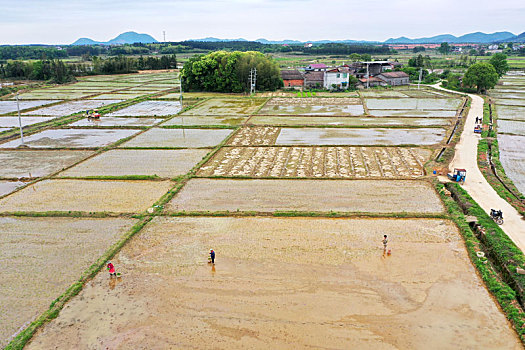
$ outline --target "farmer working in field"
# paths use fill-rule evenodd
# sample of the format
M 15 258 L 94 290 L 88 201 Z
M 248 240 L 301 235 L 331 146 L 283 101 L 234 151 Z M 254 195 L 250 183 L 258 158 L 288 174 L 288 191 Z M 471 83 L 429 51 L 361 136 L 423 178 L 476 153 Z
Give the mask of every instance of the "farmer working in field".
M 114 265 L 109 261 L 108 260 L 107 266 L 108 272 L 109 270 L 110 277 L 115 276 L 116 278 L 116 273 Z
M 210 249 L 210 253 L 211 263 L 214 264 L 215 257 L 215 253 L 213 249 Z
M 384 251 L 388 250 L 387 249 L 388 240 L 387 235 L 384 235 L 384 237 L 382 241 L 384 247 Z

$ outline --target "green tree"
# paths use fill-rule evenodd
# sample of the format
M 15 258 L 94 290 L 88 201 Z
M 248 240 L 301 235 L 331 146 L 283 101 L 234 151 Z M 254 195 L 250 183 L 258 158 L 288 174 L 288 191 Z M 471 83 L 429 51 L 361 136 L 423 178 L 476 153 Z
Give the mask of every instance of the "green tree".
M 489 62 L 495 69 L 499 77 L 503 76 L 509 69 L 509 66 L 507 62 L 507 57 L 505 54 L 501 53 L 496 53 L 490 58 Z
M 477 62 L 468 68 L 468 69 L 464 76 L 463 83 L 465 85 L 471 87 L 475 86 L 478 93 L 485 91 L 494 87 L 497 83 L 499 77 L 497 72 L 493 65 L 489 63 L 485 62 Z
M 443 42 L 438 49 L 438 53 L 439 52 L 444 55 L 448 54 L 449 53 L 451 49 L 450 45 L 446 42 Z

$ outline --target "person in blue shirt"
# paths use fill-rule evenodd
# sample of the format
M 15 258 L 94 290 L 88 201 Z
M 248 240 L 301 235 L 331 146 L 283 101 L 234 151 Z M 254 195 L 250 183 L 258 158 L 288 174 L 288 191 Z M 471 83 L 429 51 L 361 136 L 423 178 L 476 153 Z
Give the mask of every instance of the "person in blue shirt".
M 210 249 L 210 253 L 211 263 L 214 264 L 215 257 L 215 253 L 213 249 Z

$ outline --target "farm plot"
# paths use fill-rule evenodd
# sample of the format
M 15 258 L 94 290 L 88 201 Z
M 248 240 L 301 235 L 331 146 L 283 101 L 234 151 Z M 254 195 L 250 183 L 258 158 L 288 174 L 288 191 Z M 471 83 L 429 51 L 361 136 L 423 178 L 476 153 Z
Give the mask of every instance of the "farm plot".
M 112 104 L 122 102 L 122 100 L 113 99 L 115 100 L 93 100 L 71 101 L 56 105 L 48 107 L 41 108 L 33 111 L 23 113 L 26 115 L 59 116 L 64 116 L 83 111 L 85 110 L 103 107 L 103 106 Z
M 451 222 L 439 219 L 365 219 L 156 217 L 118 253 L 114 260 L 125 274 L 125 282 L 112 289 L 106 273 L 100 273 L 28 345 L 28 349 L 48 349 L 60 344 L 65 348 L 167 348 L 174 347 L 204 349 L 213 343 L 229 349 L 337 348 L 390 349 L 428 348 L 429 341 L 437 349 L 463 348 L 495 348 L 520 349 L 521 344 L 472 267 L 457 229 Z M 382 257 L 382 249 L 377 243 L 385 233 L 390 236 L 393 249 L 392 256 Z M 217 253 L 216 265 L 205 264 L 205 257 L 211 246 Z
M 58 151 L 52 150 L 33 150 L 29 151 L 25 150 L 7 151 L 0 151 L 0 163 L 3 165 L 0 168 L 0 178 L 36 178 L 49 175 L 73 164 L 87 157 L 93 153 L 89 151 L 76 151 L 62 150 Z
M 500 158 L 506 174 L 514 183 L 521 193 L 525 193 L 525 136 L 507 135 L 498 134 L 498 141 L 500 153 Z
M 356 115 L 360 115 L 364 114 L 364 110 L 360 100 L 356 98 L 271 98 L 259 112 L 260 115 L 329 115 L 333 116 Z
M 180 93 L 178 92 L 174 93 L 170 93 L 163 95 L 155 97 L 157 99 L 170 99 L 179 100 L 180 98 Z
M 0 211 L 5 212 L 16 212 L 21 211 L 30 212 L 64 211 L 130 213 L 141 212 L 145 210 L 166 193 L 174 185 L 169 181 L 150 181 L 74 180 L 57 179 L 55 180 L 43 180 L 27 187 L 20 191 L 0 200 Z
M 441 128 L 419 128 L 415 129 L 387 128 L 354 129 L 336 128 L 282 128 L 275 143 L 277 145 L 393 145 L 432 145 L 440 143 L 444 138 L 446 134 L 446 130 Z
M 444 210 L 440 200 L 430 184 L 422 181 L 406 180 L 358 180 L 354 181 L 340 180 L 239 180 L 194 178 L 190 180 L 183 188 L 166 206 L 166 212 L 193 211 L 243 211 L 266 212 L 282 211 L 349 212 L 378 213 L 440 213 Z
M 497 125 L 498 133 L 500 133 L 518 135 L 525 136 L 525 121 L 515 121 L 500 119 L 497 121 Z
M 24 183 L 19 181 L 10 181 L 0 180 L 0 197 L 8 194 L 12 192 L 18 188 L 24 185 Z
M 119 117 L 110 117 L 106 115 L 98 119 L 90 119 L 86 118 L 76 122 L 70 124 L 70 126 L 77 127 L 110 127 L 114 126 L 143 127 L 151 126 L 162 121 L 164 119 L 148 118 Z
M 496 110 L 498 115 L 498 119 L 518 120 L 525 121 L 525 107 L 513 106 L 496 105 Z
M 115 112 L 107 114 L 107 116 L 166 116 L 173 115 L 179 113 L 182 108 L 180 102 L 176 101 L 145 101 L 124 108 Z
M 278 126 L 320 126 L 324 125 L 331 126 L 347 126 L 351 127 L 374 126 L 450 126 L 453 120 L 444 118 L 421 118 L 385 117 L 381 118 L 367 117 L 326 117 L 310 116 L 306 117 L 300 116 L 252 116 L 247 125 Z
M 23 110 L 37 107 L 53 103 L 60 102 L 62 101 L 58 100 L 31 100 L 33 101 L 25 100 L 20 100 L 19 102 L 20 106 L 20 110 Z M 5 114 L 15 112 L 17 111 L 17 102 L 13 100 L 5 100 L 0 102 L 0 114 Z
M 525 88 L 524 90 L 510 91 L 502 92 L 504 91 L 494 90 L 490 92 L 490 96 L 496 98 L 499 103 L 501 98 L 502 99 L 521 99 L 522 103 L 525 99 Z M 501 104 L 505 104 L 507 103 L 503 103 Z
M 120 147 L 151 148 L 175 148 L 214 147 L 217 145 L 231 133 L 231 130 L 221 129 L 175 129 L 153 128 L 122 144 Z
M 140 130 L 118 129 L 53 129 L 51 130 L 45 130 L 41 132 L 24 137 L 25 144 L 31 148 L 94 148 L 103 147 L 113 143 L 121 139 L 131 136 Z M 20 138 L 6 143 L 0 144 L 0 148 L 17 148 L 21 143 Z
M 501 105 L 516 106 L 520 106 L 525 107 L 525 98 L 519 99 L 521 98 L 497 98 L 496 100 L 496 104 Z
M 400 98 L 405 98 L 409 96 L 400 91 L 390 90 L 378 90 L 368 89 L 370 90 L 366 90 L 360 91 L 361 95 L 367 98 L 377 97 L 377 98 L 381 97 Z
M 98 93 L 99 92 L 69 91 L 50 91 L 43 90 L 39 91 L 32 91 L 20 94 L 20 98 L 28 100 L 46 99 L 49 100 L 66 100 L 83 98 L 90 95 Z
M 110 150 L 87 160 L 66 171 L 59 174 L 60 177 L 118 176 L 143 175 L 154 175 L 167 178 L 185 174 L 195 166 L 210 150 L 208 149 L 185 149 L 181 150 Z
M 451 118 L 456 116 L 457 112 L 456 110 L 422 110 L 406 109 L 402 110 L 382 109 L 369 109 L 369 114 L 373 116 L 380 117 L 390 117 L 425 118 Z
M 83 218 L 55 218 L 1 217 L 2 237 L 0 241 L 0 258 L 2 265 L 0 272 L 0 296 L 0 347 L 5 346 L 12 335 L 19 329 L 47 309 L 52 301 L 66 290 L 104 251 L 121 237 L 137 220 L 118 218 L 101 219 Z
M 8 128 L 19 127 L 19 121 L 18 117 L 0 117 L 0 128 Z M 47 121 L 55 118 L 53 117 L 29 117 L 23 116 L 25 117 L 21 117 L 22 126 L 24 127 L 30 125 Z
M 240 115 L 248 115 L 252 114 L 266 101 L 265 99 L 245 98 L 232 99 L 222 98 L 214 98 L 207 100 L 188 111 L 184 112 L 184 115 L 197 115 L 201 116 L 216 115 L 225 115 L 229 116 Z
M 385 98 L 381 99 L 367 98 L 365 101 L 368 108 L 371 109 L 399 109 L 404 110 L 408 109 L 423 110 L 457 110 L 459 107 L 462 100 L 450 98 L 445 99 L 441 98 L 407 98 L 405 99 L 401 98 L 397 99 L 393 98 Z
M 414 148 L 366 147 L 228 147 L 224 147 L 198 171 L 198 175 L 206 177 L 214 176 L 229 177 L 263 177 L 284 178 L 288 177 L 313 178 L 415 178 L 424 175 L 423 165 L 428 159 L 431 153 L 429 150 Z
M 202 125 L 206 126 L 211 125 L 218 125 L 237 126 L 244 123 L 248 118 L 243 116 L 186 116 L 180 115 L 170 119 L 162 124 L 162 126 L 184 125 L 186 126 L 193 125 L 197 126 Z
M 144 95 L 146 94 L 141 94 L 137 93 L 133 94 L 121 93 L 110 93 L 106 94 L 103 94 L 91 97 L 90 99 L 105 100 L 112 100 L 117 99 L 122 100 L 126 100 L 133 99 Z

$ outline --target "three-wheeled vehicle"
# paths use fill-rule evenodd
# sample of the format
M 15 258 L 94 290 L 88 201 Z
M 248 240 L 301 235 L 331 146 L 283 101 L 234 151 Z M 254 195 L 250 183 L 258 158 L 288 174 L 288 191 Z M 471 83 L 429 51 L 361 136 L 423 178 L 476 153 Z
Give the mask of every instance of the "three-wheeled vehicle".
M 476 133 L 481 134 L 482 132 L 482 126 L 480 125 L 476 125 L 474 129 L 474 133 Z
M 452 173 L 448 173 L 447 175 L 450 180 L 460 183 L 464 183 L 466 178 L 466 169 L 464 169 L 454 168 L 454 170 Z

